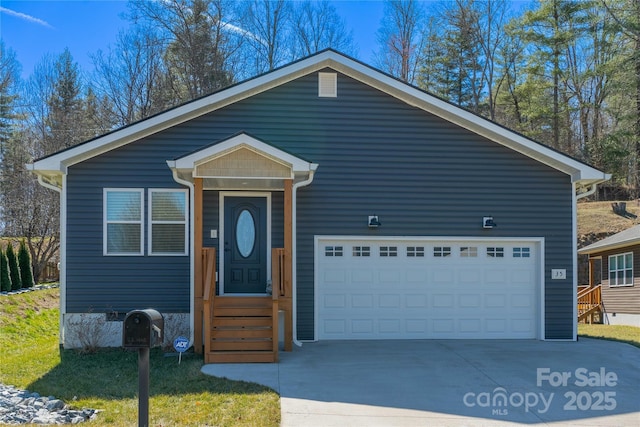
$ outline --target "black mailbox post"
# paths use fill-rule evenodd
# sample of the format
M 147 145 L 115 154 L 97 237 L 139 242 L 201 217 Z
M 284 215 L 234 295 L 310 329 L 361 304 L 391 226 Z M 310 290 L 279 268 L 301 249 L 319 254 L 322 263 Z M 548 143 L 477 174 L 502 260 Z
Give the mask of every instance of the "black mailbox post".
M 141 348 L 150 348 L 161 345 L 164 326 L 164 320 L 161 314 L 157 310 L 151 309 L 135 310 L 128 312 L 124 320 L 123 328 L 123 347 L 136 349 Z
M 127 313 L 123 323 L 123 348 L 138 349 L 139 392 L 138 427 L 148 427 L 149 423 L 149 356 L 150 348 L 161 345 L 164 331 L 164 320 L 161 314 L 157 310 L 152 309 L 134 310 Z

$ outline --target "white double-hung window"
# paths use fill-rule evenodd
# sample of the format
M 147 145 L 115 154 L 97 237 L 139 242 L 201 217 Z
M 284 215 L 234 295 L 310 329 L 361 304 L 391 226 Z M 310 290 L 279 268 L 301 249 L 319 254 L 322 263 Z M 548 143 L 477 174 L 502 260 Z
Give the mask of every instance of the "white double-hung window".
M 188 228 L 187 221 L 188 215 L 187 190 L 149 189 L 149 216 L 148 225 L 149 229 L 148 250 L 149 255 L 188 255 Z
M 104 203 L 103 214 L 104 218 L 103 225 L 103 255 L 144 255 L 143 234 L 144 202 L 144 189 L 104 189 L 103 197 Z
M 633 252 L 609 256 L 609 286 L 633 286 Z

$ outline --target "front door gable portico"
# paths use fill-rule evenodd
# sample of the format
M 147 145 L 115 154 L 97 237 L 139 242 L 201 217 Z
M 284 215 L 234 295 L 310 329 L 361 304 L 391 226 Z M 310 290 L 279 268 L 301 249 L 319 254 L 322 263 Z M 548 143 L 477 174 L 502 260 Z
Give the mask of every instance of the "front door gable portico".
M 285 349 L 290 352 L 295 322 L 294 308 L 295 302 L 295 230 L 296 190 L 311 183 L 318 165 L 289 153 L 245 133 L 240 133 L 167 162 L 176 182 L 191 187 L 190 233 L 192 274 L 191 279 L 192 322 L 194 333 L 194 348 L 198 351 L 203 348 L 211 361 L 216 357 L 210 348 L 209 311 L 211 298 L 215 296 L 212 290 L 216 288 L 215 254 L 216 248 L 203 248 L 203 195 L 206 190 L 219 191 L 221 196 L 219 207 L 221 222 L 219 233 L 222 240 L 217 243 L 220 263 L 220 275 L 218 279 L 221 298 L 223 294 L 265 295 L 267 282 L 280 283 L 274 290 L 273 310 L 283 310 L 285 319 Z M 270 193 L 274 191 L 283 191 L 284 248 L 270 248 Z M 271 266 L 271 258 L 280 260 L 275 274 Z M 275 258 L 271 256 L 272 251 L 281 251 Z M 267 201 L 265 207 L 256 196 Z M 225 212 L 225 205 L 230 207 L 229 212 Z M 213 262 L 214 271 L 208 271 Z M 225 252 L 227 240 L 229 252 Z M 279 319 L 276 314 L 271 319 Z M 230 228 L 225 227 L 227 221 Z
M 203 189 L 228 190 L 284 190 L 284 180 L 291 179 L 294 183 L 308 179 L 310 174 L 315 171 L 318 165 L 286 152 L 246 133 L 240 133 L 233 136 L 176 159 L 167 161 L 168 165 L 178 178 L 191 182 L 198 178 L 203 179 Z

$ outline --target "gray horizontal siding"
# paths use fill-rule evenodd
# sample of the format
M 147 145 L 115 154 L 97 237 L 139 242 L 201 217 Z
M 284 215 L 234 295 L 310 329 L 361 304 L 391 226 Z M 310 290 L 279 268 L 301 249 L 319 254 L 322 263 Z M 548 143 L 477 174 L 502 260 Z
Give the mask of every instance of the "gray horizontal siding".
M 315 73 L 173 128 L 71 168 L 71 176 L 81 169 L 92 172 L 69 185 L 84 185 L 85 191 L 100 191 L 105 181 L 114 180 L 121 186 L 175 186 L 165 162 L 241 131 L 245 131 L 270 143 L 320 165 L 312 185 L 298 192 L 298 339 L 313 339 L 313 235 L 405 235 L 498 237 L 502 236 L 545 237 L 547 338 L 572 338 L 573 329 L 572 269 L 571 188 L 569 177 L 552 169 L 344 76 L 338 75 L 338 98 L 317 98 L 317 77 Z M 101 218 L 93 221 L 100 231 L 83 230 L 92 236 L 75 244 L 72 254 L 78 254 L 93 239 L 101 240 Z M 568 280 L 550 281 L 550 268 L 567 268 Z M 479 223 L 483 215 L 493 215 L 499 227 L 484 231 Z M 372 214 L 378 214 L 383 225 L 377 230 L 368 230 L 365 219 Z M 78 191 L 69 202 L 76 207 L 88 200 Z M 205 226 L 217 223 L 217 213 L 206 212 Z M 87 216 L 102 208 L 93 200 Z M 214 211 L 217 200 L 215 195 L 210 205 Z M 87 281 L 74 275 L 72 280 Z M 88 260 L 97 261 L 94 253 Z M 137 260 L 125 261 L 133 266 Z
M 602 299 L 604 307 L 607 313 L 640 314 L 640 245 L 603 252 L 600 256 L 602 256 Z M 610 287 L 609 276 L 609 256 L 622 254 L 632 251 L 634 255 L 633 260 L 634 286 L 618 286 Z
M 189 312 L 189 256 L 103 256 L 103 188 L 145 188 L 145 203 L 144 246 L 146 254 L 148 237 L 146 217 L 147 211 L 148 188 L 181 188 L 173 180 L 161 179 L 151 180 L 137 175 L 135 166 L 105 165 L 104 175 L 96 178 L 93 170 L 87 162 L 72 168 L 67 181 L 68 212 L 67 217 L 67 291 L 66 312 L 103 312 L 116 311 L 121 313 L 136 309 L 153 307 L 163 312 Z M 145 172 L 142 176 L 153 176 L 152 172 Z M 114 169 L 117 174 L 106 170 Z M 106 162 L 95 162 L 101 165 Z

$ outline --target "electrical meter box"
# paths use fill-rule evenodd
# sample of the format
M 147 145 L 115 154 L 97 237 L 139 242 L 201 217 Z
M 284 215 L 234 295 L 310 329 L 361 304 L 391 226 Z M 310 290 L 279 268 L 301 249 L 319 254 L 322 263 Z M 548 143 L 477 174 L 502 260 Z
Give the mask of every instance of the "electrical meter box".
M 163 340 L 164 320 L 161 314 L 156 309 L 146 309 L 144 310 L 133 310 L 126 314 L 123 324 L 123 347 L 135 349 L 144 348 L 150 348 L 161 345 Z

